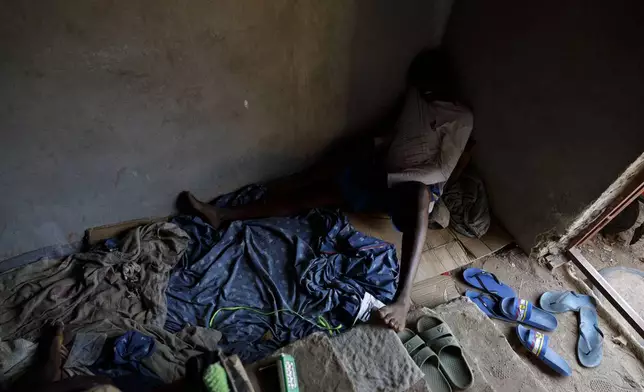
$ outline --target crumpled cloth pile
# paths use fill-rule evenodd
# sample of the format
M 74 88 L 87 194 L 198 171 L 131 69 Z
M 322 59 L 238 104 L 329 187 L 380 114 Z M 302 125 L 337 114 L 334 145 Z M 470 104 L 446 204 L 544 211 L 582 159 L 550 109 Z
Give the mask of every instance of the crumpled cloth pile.
M 119 336 L 129 331 L 137 331 L 156 338 L 156 349 L 152 355 L 141 360 L 141 364 L 167 382 L 182 377 L 185 364 L 188 358 L 216 345 L 221 335 L 218 331 L 192 326 L 188 326 L 177 334 L 163 330 L 167 315 L 166 290 L 170 272 L 188 247 L 190 237 L 176 223 L 158 222 L 138 227 L 128 232 L 115 249 L 97 248 L 87 252 L 74 254 L 63 259 L 45 259 L 0 274 L 0 338 L 3 342 L 5 356 L 0 360 L 4 378 L 15 375 L 15 366 L 4 366 L 16 361 L 22 365 L 28 358 L 20 348 L 24 346 L 11 343 L 24 339 L 35 341 L 46 322 L 57 320 L 66 324 L 66 333 L 89 332 L 106 333 L 109 338 Z

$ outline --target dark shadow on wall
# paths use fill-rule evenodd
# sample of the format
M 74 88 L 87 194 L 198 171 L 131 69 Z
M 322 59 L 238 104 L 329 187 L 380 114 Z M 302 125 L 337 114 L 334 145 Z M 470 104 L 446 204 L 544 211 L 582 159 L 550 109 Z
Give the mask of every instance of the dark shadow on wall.
M 335 140 L 358 133 L 357 129 L 371 129 L 404 90 L 405 72 L 412 58 L 421 48 L 439 44 L 452 1 L 411 0 L 403 2 L 355 0 L 332 2 L 305 0 L 267 1 L 196 0 L 189 2 L 138 0 L 128 2 L 68 0 L 48 1 L 0 1 L 0 130 L 3 140 L 0 156 L 0 259 L 41 247 L 78 240 L 86 228 L 149 216 L 169 215 L 176 195 L 187 188 L 206 200 L 250 182 L 261 181 L 302 169 Z
M 407 70 L 414 57 L 423 49 L 439 47 L 450 15 L 453 0 L 441 0 L 425 1 L 421 0 L 407 1 L 403 3 L 384 0 L 358 0 L 356 3 L 355 24 L 350 53 L 349 82 L 349 90 L 347 102 L 347 129 L 356 130 L 380 126 L 382 118 L 387 118 L 405 91 Z
M 342 106 L 345 114 L 340 128 L 326 137 L 308 135 L 321 141 L 319 147 L 297 170 L 326 158 L 332 157 L 341 151 L 347 152 L 376 135 L 381 135 L 391 131 L 401 110 L 408 84 L 407 79 L 410 65 L 415 57 L 424 50 L 440 47 L 454 0 L 414 0 L 398 3 L 385 0 L 358 0 L 346 3 L 341 11 L 348 20 L 338 16 L 326 17 L 330 20 L 344 21 L 343 25 L 352 27 L 348 31 L 335 33 L 339 35 L 349 34 L 350 38 L 341 49 L 326 42 L 321 45 L 329 45 L 341 58 L 327 59 L 327 64 L 317 64 L 331 69 L 328 73 L 336 76 L 330 83 L 345 82 L 346 86 L 337 86 L 330 91 L 338 92 L 336 105 Z M 326 41 L 342 40 L 344 36 L 327 37 Z M 332 15 L 336 11 L 326 11 Z M 310 110 L 302 106 L 302 111 Z
M 644 98 L 644 46 L 640 43 L 644 33 L 644 3 L 635 1 L 599 2 L 580 1 L 521 3 L 509 1 L 489 2 L 462 0 L 455 3 L 445 41 L 462 87 L 462 98 L 473 108 L 475 121 L 474 135 L 478 142 L 474 160 L 486 182 L 493 210 L 524 250 L 529 250 L 542 234 L 559 234 L 590 203 L 601 194 L 644 149 L 644 112 L 640 109 Z

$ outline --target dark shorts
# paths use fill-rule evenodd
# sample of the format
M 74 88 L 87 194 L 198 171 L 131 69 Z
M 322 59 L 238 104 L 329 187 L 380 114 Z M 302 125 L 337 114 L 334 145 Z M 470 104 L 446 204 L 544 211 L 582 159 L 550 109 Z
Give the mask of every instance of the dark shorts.
M 386 171 L 379 165 L 368 160 L 353 163 L 342 169 L 336 180 L 340 188 L 346 206 L 353 212 L 368 213 L 390 213 L 388 195 L 387 178 Z
M 387 180 L 387 174 L 384 168 L 376 163 L 368 160 L 351 163 L 341 170 L 336 180 L 341 191 L 346 206 L 351 212 L 366 213 L 386 213 L 392 216 L 393 209 L 391 195 L 389 191 Z M 427 185 L 430 195 L 430 201 L 436 201 L 440 196 L 442 187 L 438 184 Z M 396 224 L 394 219 L 391 220 L 396 230 L 401 231 Z

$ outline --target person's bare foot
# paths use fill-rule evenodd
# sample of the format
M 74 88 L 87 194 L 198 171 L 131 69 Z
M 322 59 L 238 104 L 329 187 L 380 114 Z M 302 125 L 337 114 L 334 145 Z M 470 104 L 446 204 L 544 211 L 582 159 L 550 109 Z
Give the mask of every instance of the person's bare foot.
M 219 209 L 218 208 L 207 203 L 202 202 L 195 197 L 189 191 L 184 191 L 179 196 L 177 204 L 189 207 L 193 212 L 199 215 L 208 223 L 216 229 L 222 224 L 222 217 Z
M 399 299 L 393 303 L 382 308 L 377 311 L 378 315 L 387 326 L 393 329 L 397 332 L 401 331 L 405 328 L 407 315 L 411 305 L 411 301 L 408 299 Z

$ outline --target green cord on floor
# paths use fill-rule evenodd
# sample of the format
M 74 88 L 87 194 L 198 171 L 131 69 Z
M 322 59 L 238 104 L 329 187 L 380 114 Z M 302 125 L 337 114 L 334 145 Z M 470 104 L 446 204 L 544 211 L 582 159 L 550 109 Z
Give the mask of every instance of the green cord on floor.
M 209 327 L 212 328 L 214 321 L 216 317 L 220 311 L 230 311 L 245 310 L 266 316 L 275 315 L 279 313 L 284 312 L 290 313 L 297 316 L 303 320 L 312 324 L 326 331 L 331 335 L 339 331 L 343 327 L 341 325 L 334 327 L 322 316 L 318 316 L 317 322 L 312 321 L 301 315 L 289 309 L 281 309 L 276 311 L 272 311 L 266 312 L 253 308 L 244 306 L 238 306 L 236 307 L 225 307 L 217 309 L 210 318 Z

